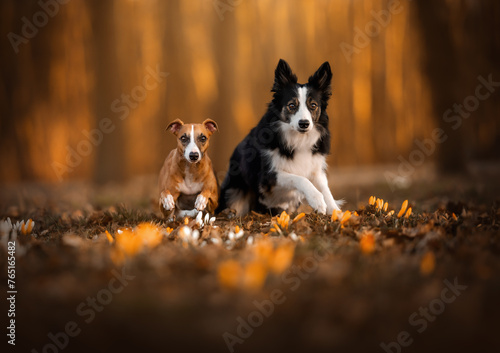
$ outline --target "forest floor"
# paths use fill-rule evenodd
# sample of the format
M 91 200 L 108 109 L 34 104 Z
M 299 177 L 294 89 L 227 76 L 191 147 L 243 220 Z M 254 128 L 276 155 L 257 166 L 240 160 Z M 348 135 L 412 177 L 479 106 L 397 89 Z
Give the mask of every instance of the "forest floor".
M 137 179 L 126 184 L 95 187 L 84 183 L 70 182 L 57 185 L 29 184 L 8 185 L 1 188 L 0 221 L 1 250 L 0 262 L 2 287 L 7 293 L 8 241 L 15 241 L 15 276 L 14 280 L 15 300 L 15 349 L 7 344 L 9 337 L 3 336 L 9 351 L 32 352 L 203 351 L 229 352 L 284 351 L 361 351 L 388 352 L 499 351 L 498 319 L 500 315 L 500 187 L 496 169 L 467 177 L 427 178 L 393 191 L 382 179 L 353 170 L 353 176 L 363 174 L 365 181 L 359 182 L 353 177 L 334 184 L 333 194 L 347 199 L 344 213 L 324 216 L 308 212 L 280 216 L 252 214 L 241 218 L 226 212 L 215 219 L 181 219 L 171 223 L 163 220 L 157 210 L 154 178 Z M 12 222 L 34 220 L 34 227 L 19 226 L 17 232 L 11 231 L 6 217 Z M 382 203 L 369 204 L 371 195 L 386 200 Z M 404 199 L 413 210 L 400 212 Z M 2 316 L 7 318 L 9 307 L 5 306 Z

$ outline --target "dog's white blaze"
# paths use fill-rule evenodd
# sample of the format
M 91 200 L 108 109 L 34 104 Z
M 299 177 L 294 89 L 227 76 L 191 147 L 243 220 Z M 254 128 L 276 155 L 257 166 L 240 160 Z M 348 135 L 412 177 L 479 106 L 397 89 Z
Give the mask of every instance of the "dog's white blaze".
M 307 152 L 310 157 L 311 153 L 311 150 L 321 136 L 320 132 L 314 127 L 312 122 L 310 126 L 312 130 L 303 133 L 296 130 L 297 129 L 288 123 L 280 122 L 279 127 L 284 138 L 285 142 L 290 148 L 296 152 L 302 151 Z
M 306 104 L 307 100 L 307 94 L 308 90 L 307 87 L 298 87 L 298 93 L 299 109 L 291 118 L 290 123 L 296 131 L 299 127 L 298 122 L 301 120 L 305 120 L 309 121 L 309 126 L 306 131 L 310 131 L 313 127 L 313 122 L 311 114 Z
M 195 140 L 194 131 L 194 126 L 192 126 L 192 129 L 190 137 L 190 141 L 185 150 L 184 155 L 185 159 L 191 162 L 189 158 L 189 154 L 192 152 L 196 152 L 199 153 L 199 158 L 197 161 L 201 160 L 201 152 L 196 144 Z

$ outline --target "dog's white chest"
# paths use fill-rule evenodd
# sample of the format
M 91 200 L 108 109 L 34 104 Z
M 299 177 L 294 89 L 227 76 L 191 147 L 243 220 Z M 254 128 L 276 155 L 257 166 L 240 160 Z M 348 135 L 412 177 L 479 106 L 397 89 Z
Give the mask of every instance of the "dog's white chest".
M 309 179 L 312 175 L 320 172 L 324 169 L 325 163 L 325 158 L 321 155 L 314 155 L 309 151 L 303 151 L 295 152 L 292 160 L 281 155 L 277 150 L 267 152 L 271 162 L 271 168 L 280 173 L 280 171 L 296 175 L 302 176 Z
M 177 188 L 179 192 L 180 192 L 187 195 L 192 195 L 201 192 L 203 185 L 203 183 L 199 182 L 194 182 L 192 177 L 188 175 L 184 179 L 181 183 L 179 183 Z

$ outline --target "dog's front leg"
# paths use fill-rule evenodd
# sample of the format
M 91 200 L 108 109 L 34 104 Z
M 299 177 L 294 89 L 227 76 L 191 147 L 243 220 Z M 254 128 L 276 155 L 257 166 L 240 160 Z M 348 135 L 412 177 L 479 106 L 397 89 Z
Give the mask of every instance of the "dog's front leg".
M 316 188 L 307 178 L 285 172 L 277 172 L 277 180 L 276 182 L 277 186 L 288 189 L 293 189 L 297 190 L 303 194 L 307 201 L 310 206 L 319 213 L 325 214 L 327 210 L 327 205 L 323 196 L 321 192 L 316 189 Z
M 197 197 L 195 203 L 195 207 L 198 211 L 202 211 L 206 209 L 209 213 L 213 213 L 217 206 L 217 194 L 208 189 L 204 189 Z
M 216 194 L 212 194 L 208 199 L 208 200 L 206 208 L 207 212 L 211 213 L 209 214 L 214 214 L 215 210 L 217 209 L 218 203 L 218 195 Z
M 173 194 L 171 194 L 169 190 L 165 190 L 160 193 L 159 203 L 160 209 L 164 215 L 164 216 L 169 217 L 172 215 L 175 208 L 175 206 L 178 196 L 179 198 L 179 193 Z
M 323 196 L 327 206 L 326 210 L 327 214 L 331 214 L 335 210 L 341 210 L 338 204 L 333 197 L 330 189 L 328 185 L 328 180 L 325 172 L 321 170 L 321 172 L 314 174 L 312 178 L 312 182 L 315 187 L 320 191 Z

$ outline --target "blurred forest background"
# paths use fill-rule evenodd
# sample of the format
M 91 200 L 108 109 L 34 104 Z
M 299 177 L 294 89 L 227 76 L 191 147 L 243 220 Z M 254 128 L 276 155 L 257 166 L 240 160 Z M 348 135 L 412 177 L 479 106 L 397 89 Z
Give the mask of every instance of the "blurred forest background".
M 217 170 L 224 173 L 233 149 L 262 116 L 270 99 L 274 69 L 280 57 L 286 59 L 303 83 L 325 60 L 332 64 L 334 93 L 328 109 L 332 134 L 332 154 L 329 161 L 332 167 L 399 163 L 398 156 L 406 158 L 415 147 L 415 139 L 431 138 L 433 129 L 441 125 L 450 137 L 429 159 L 448 170 L 463 170 L 467 161 L 498 158 L 500 147 L 499 92 L 483 101 L 459 129 L 453 130 L 450 123 L 443 120 L 444 112 L 475 93 L 479 75 L 500 82 L 500 2 L 493 0 L 402 0 L 392 4 L 386 0 L 142 0 L 72 0 L 60 5 L 56 0 L 29 1 L 3 0 L 0 4 L 1 53 L 0 66 L 0 182 L 27 180 L 54 181 L 72 179 L 92 180 L 97 182 L 118 181 L 136 175 L 157 173 L 169 150 L 175 146 L 174 137 L 165 132 L 166 125 L 177 117 L 189 123 L 211 118 L 219 122 L 220 132 L 212 137 L 210 154 Z M 144 90 L 144 80 L 155 70 L 168 73 L 159 78 L 157 87 Z M 100 128 L 104 121 L 113 123 L 114 130 L 101 136 L 87 132 Z M 382 17 L 397 5 L 389 20 Z M 354 48 L 349 56 L 345 50 Z

